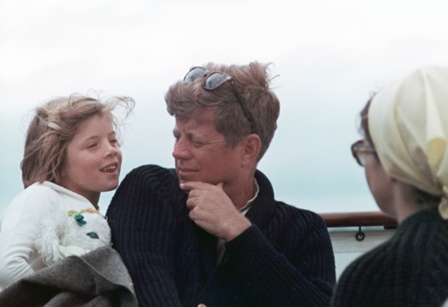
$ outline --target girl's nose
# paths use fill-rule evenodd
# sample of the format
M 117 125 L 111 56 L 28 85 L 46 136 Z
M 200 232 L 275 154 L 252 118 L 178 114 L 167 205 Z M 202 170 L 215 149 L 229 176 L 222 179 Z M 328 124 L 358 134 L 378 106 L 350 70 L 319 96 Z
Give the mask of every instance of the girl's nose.
M 108 142 L 106 146 L 106 151 L 105 149 L 106 155 L 110 155 L 114 156 L 118 154 L 120 151 L 120 150 L 117 144 L 112 144 Z

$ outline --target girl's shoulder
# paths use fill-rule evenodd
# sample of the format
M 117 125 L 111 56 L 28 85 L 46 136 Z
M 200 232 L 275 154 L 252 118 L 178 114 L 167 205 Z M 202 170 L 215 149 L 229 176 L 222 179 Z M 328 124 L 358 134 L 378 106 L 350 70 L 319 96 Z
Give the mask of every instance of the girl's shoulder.
M 58 193 L 49 186 L 39 183 L 35 183 L 25 189 L 17 195 L 13 199 L 8 205 L 0 218 L 2 220 L 3 224 L 7 222 L 11 222 L 29 219 L 39 219 L 39 217 L 44 215 L 49 212 L 57 211 L 59 200 Z
M 32 202 L 36 203 L 41 202 L 47 202 L 52 200 L 56 200 L 58 196 L 58 192 L 51 186 L 52 184 L 48 182 L 41 183 L 35 183 L 31 185 L 18 194 L 12 201 L 11 203 L 22 202 Z
M 79 207 L 93 207 L 86 198 L 74 192 L 56 184 L 48 181 L 45 181 L 41 183 L 35 183 L 28 187 L 23 191 L 19 194 L 16 197 L 13 201 L 17 199 L 20 200 L 28 200 L 34 202 L 46 202 L 60 205 L 62 202 L 68 209 L 72 206 Z

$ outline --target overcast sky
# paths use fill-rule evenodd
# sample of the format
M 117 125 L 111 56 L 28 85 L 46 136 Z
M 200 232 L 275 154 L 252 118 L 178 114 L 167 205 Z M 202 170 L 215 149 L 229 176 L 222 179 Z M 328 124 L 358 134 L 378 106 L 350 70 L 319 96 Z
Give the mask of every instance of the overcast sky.
M 173 167 L 172 149 L 174 141 L 172 131 L 174 120 L 166 113 L 164 95 L 169 85 L 182 78 L 191 66 L 212 62 L 231 64 L 246 64 L 251 61 L 272 62 L 273 86 L 282 103 L 277 132 L 271 146 L 258 167 L 272 180 L 277 199 L 318 212 L 365 211 L 378 210 L 364 180 L 364 172 L 352 159 L 349 147 L 359 136 L 357 130 L 357 115 L 372 93 L 396 78 L 424 65 L 448 65 L 448 26 L 445 0 L 375 0 L 331 1 L 313 0 L 293 1 L 275 0 L 233 1 L 199 0 L 195 1 L 103 0 L 23 0 L 0 0 L 0 147 L 2 151 L 0 185 L 0 214 L 13 197 L 23 189 L 19 165 L 23 154 L 24 135 L 30 118 L 29 113 L 36 105 L 56 96 L 65 96 L 75 93 L 85 94 L 90 90 L 100 91 L 102 96 L 121 95 L 132 96 L 136 101 L 136 109 L 125 130 L 123 176 L 136 166 L 149 163 Z M 100 202 L 101 211 L 105 211 L 113 192 L 102 194 Z

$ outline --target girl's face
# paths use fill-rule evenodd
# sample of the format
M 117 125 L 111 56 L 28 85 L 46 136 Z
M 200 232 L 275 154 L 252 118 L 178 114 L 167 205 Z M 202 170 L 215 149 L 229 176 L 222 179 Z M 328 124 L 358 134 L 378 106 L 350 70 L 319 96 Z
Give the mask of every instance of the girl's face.
M 101 192 L 115 189 L 118 185 L 122 156 L 113 126 L 111 116 L 107 115 L 96 115 L 78 124 L 76 135 L 68 144 L 64 165 L 62 171 L 62 177 L 60 185 L 70 190 L 87 198 L 92 204 L 96 206 Z

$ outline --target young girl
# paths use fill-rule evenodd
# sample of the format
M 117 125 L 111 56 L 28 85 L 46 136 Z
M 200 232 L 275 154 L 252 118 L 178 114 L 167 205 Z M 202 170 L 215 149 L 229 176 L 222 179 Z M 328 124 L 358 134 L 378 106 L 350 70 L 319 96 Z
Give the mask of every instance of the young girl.
M 69 222 L 74 222 L 81 228 L 93 223 L 88 215 L 96 216 L 95 223 L 103 223 L 97 227 L 106 228 L 109 233 L 101 238 L 94 231 L 86 234 L 93 239 L 110 240 L 110 231 L 104 218 L 99 215 L 98 203 L 101 192 L 115 189 L 118 184 L 122 157 L 116 130 L 119 124 L 112 112 L 118 105 L 124 107 L 126 117 L 134 107 L 134 99 L 127 97 L 111 98 L 104 103 L 97 99 L 79 95 L 74 95 L 52 100 L 41 106 L 36 108 L 34 116 L 28 128 L 23 159 L 21 163 L 22 175 L 25 190 L 15 197 L 6 209 L 0 222 L 0 290 L 8 285 L 49 265 L 52 261 L 42 256 L 42 248 L 38 243 L 51 234 L 42 234 L 41 230 L 44 222 L 49 223 L 49 217 L 64 215 Z M 83 250 L 74 242 L 64 242 L 69 246 L 63 250 L 58 250 L 59 256 L 63 257 L 73 254 L 82 254 Z

